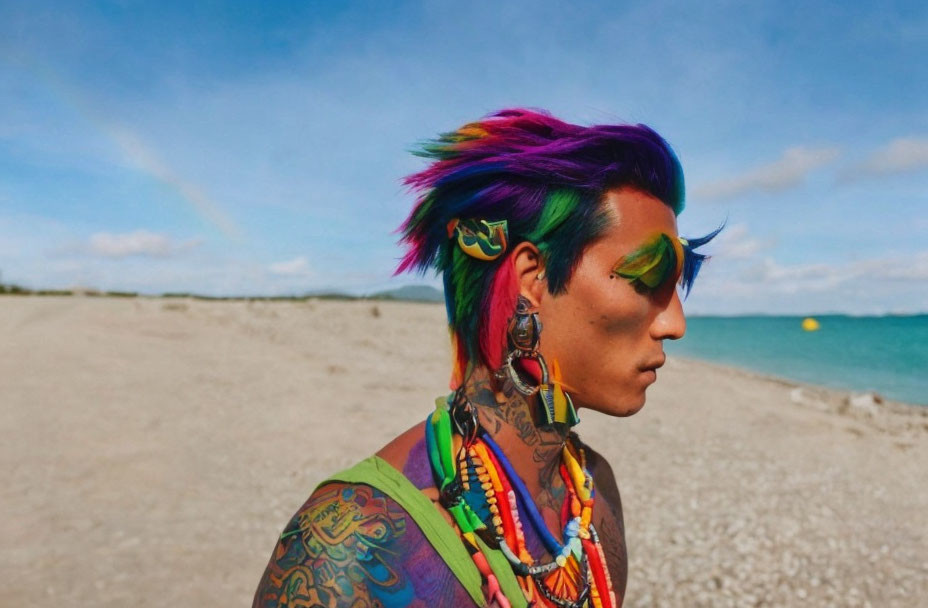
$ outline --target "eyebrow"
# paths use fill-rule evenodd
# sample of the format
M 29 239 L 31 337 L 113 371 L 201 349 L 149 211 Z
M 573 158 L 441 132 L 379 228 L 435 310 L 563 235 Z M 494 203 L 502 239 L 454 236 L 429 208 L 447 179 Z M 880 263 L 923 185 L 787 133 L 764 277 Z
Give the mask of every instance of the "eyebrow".
M 612 268 L 612 274 L 627 279 L 632 283 L 646 287 L 653 290 L 666 283 L 672 276 L 674 280 L 679 279 L 683 270 L 686 255 L 684 241 L 664 233 L 658 233 L 649 239 L 642 245 L 630 253 L 620 258 Z

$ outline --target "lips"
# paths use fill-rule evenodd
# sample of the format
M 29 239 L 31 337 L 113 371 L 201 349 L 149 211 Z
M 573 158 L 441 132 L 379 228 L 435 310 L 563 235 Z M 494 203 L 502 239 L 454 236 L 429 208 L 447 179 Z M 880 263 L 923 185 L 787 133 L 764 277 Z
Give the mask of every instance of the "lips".
M 661 354 L 661 357 L 653 360 L 644 365 L 639 367 L 640 371 L 644 372 L 651 371 L 655 371 L 659 368 L 663 366 L 666 360 L 666 356 Z

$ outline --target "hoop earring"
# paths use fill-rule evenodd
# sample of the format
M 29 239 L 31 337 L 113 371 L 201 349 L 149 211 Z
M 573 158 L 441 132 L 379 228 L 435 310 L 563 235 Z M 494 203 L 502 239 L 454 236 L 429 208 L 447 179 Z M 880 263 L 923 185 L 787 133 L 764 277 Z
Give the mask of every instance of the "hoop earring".
M 510 348 L 503 366 L 509 378 L 518 392 L 527 397 L 538 394 L 543 421 L 540 426 L 549 427 L 555 423 L 562 423 L 572 427 L 580 421 L 570 397 L 561 386 L 559 368 L 555 360 L 553 383 L 549 375 L 548 365 L 538 349 L 542 325 L 529 300 L 519 295 L 515 313 L 509 324 L 508 333 Z M 516 359 L 534 359 L 542 370 L 539 385 L 531 386 L 524 382 L 513 364 Z
M 520 351 L 512 350 L 507 355 L 504 365 L 507 377 L 512 381 L 513 385 L 518 392 L 525 396 L 531 396 L 539 392 L 540 388 L 547 383 L 548 377 L 547 365 L 540 353 L 525 353 Z M 541 383 L 535 386 L 528 385 L 523 381 L 518 372 L 513 365 L 513 360 L 522 358 L 529 358 L 536 359 L 542 371 L 542 378 Z
M 547 370 L 542 358 L 537 351 L 542 325 L 536 312 L 532 310 L 531 302 L 520 294 L 517 299 L 516 310 L 509 323 L 507 331 L 510 349 L 504 363 L 504 368 L 517 391 L 526 396 L 534 395 L 538 390 L 538 386 L 527 385 L 521 378 L 513 365 L 514 359 L 527 358 L 538 359 L 542 370 L 542 382 L 547 381 Z

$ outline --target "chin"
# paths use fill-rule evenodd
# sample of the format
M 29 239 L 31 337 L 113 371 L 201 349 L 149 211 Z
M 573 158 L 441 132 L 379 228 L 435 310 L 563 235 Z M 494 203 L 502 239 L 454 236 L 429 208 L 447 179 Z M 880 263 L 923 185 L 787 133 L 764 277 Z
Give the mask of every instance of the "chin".
M 635 405 L 627 409 L 622 413 L 616 415 L 622 417 L 626 417 L 631 416 L 635 414 L 641 410 L 644 406 L 646 401 L 644 394 L 643 393 L 640 401 Z
M 614 395 L 609 399 L 605 399 L 588 402 L 574 398 L 575 405 L 611 416 L 618 417 L 626 417 L 634 415 L 644 407 L 646 400 L 645 390 L 641 390 L 636 394 L 632 391 L 617 391 L 617 393 L 622 395 L 622 399 L 616 399 Z

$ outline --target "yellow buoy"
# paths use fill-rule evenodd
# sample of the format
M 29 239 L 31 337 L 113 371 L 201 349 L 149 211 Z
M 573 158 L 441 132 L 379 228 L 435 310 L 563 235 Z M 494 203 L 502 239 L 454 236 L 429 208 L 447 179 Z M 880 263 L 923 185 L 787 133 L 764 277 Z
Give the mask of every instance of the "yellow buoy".
M 816 319 L 808 317 L 802 320 L 801 326 L 803 330 L 808 332 L 820 330 L 820 325 Z

